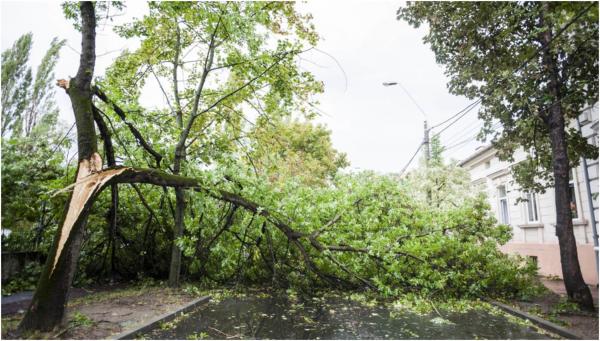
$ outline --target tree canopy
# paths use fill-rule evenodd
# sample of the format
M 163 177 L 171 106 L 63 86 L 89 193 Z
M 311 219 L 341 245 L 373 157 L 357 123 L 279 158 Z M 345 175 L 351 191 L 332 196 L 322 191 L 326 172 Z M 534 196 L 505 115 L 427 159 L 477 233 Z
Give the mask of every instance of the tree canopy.
M 330 130 L 314 122 L 313 105 L 324 85 L 310 73 L 300 69 L 297 56 L 315 45 L 319 37 L 308 16 L 298 13 L 293 2 L 152 2 L 146 15 L 114 29 L 122 37 L 140 39 L 139 48 L 121 53 L 103 75 L 94 75 L 98 11 L 107 9 L 106 4 L 85 3 L 64 5 L 67 18 L 75 20 L 83 40 L 77 76 L 58 83 L 71 99 L 77 132 L 77 167 L 71 167 L 61 140 L 43 139 L 56 155 L 52 177 L 36 169 L 24 181 L 47 190 L 65 187 L 41 198 L 62 203 L 49 207 L 53 214 L 44 237 L 48 255 L 32 303 L 20 326 L 21 330 L 49 330 L 61 323 L 71 282 L 114 279 L 168 278 L 171 285 L 178 285 L 181 279 L 213 286 L 243 283 L 270 284 L 309 292 L 317 288 L 370 289 L 385 296 L 418 295 L 429 297 L 527 296 L 537 291 L 535 264 L 501 253 L 497 247 L 511 239 L 511 229 L 494 221 L 484 196 L 473 190 L 464 171 L 442 159 L 440 141 L 432 140 L 433 159 L 428 166 L 403 178 L 366 172 L 348 172 L 346 156 L 332 146 Z M 23 81 L 5 85 L 15 93 L 33 86 L 29 100 L 15 100 L 13 107 L 38 101 L 34 108 L 47 108 L 48 87 L 60 42 L 56 42 L 45 67 L 27 84 L 27 52 L 7 52 L 7 60 L 14 60 L 11 74 L 23 74 Z M 13 222 L 27 215 L 24 229 L 34 229 L 36 212 L 18 213 L 26 210 L 28 203 L 13 200 L 16 192 L 10 192 L 6 202 L 12 205 L 6 213 Z M 164 105 L 148 108 L 140 99 L 150 83 L 160 91 Z M 20 111 L 14 109 L 6 132 L 19 130 Z M 27 151 L 15 148 L 13 159 L 31 166 Z M 29 50 L 27 36 L 15 44 Z M 16 179 L 16 171 L 7 166 L 6 173 Z M 48 157 L 47 148 L 38 153 Z
M 2 53 L 2 219 L 3 229 L 10 230 L 13 235 L 8 238 L 3 238 L 3 249 L 24 251 L 38 248 L 44 234 L 55 219 L 52 212 L 55 203 L 50 197 L 50 192 L 65 185 L 61 180 L 64 173 L 65 152 L 71 141 L 65 138 L 66 129 L 58 121 L 58 111 L 53 98 L 54 92 L 54 68 L 64 42 L 54 38 L 36 71 L 34 77 L 29 61 L 33 37 L 30 32 L 22 36 L 9 48 Z
M 426 23 L 430 29 L 423 41 L 430 45 L 436 56 L 436 61 L 444 66 L 445 74 L 449 77 L 448 88 L 451 93 L 482 101 L 478 117 L 486 122 L 480 136 L 490 136 L 493 145 L 501 159 L 514 161 L 515 152 L 519 147 L 528 152 L 527 160 L 513 167 L 515 178 L 524 189 L 544 191 L 553 184 L 552 167 L 552 155 L 547 117 L 551 103 L 558 102 L 563 106 L 565 119 L 575 119 L 584 108 L 598 101 L 598 8 L 596 3 L 584 2 L 558 2 L 549 4 L 549 11 L 543 14 L 541 3 L 531 2 L 487 2 L 475 3 L 413 2 L 398 10 L 398 18 L 406 21 L 416 27 Z M 570 165 L 578 165 L 582 156 L 593 160 L 598 157 L 597 147 L 589 144 L 573 126 L 566 130 Z M 560 80 L 560 98 L 552 98 L 547 91 L 549 80 L 541 51 L 546 51 L 557 57 L 557 64 Z M 551 43 L 546 44 L 539 38 L 546 28 L 539 26 L 542 15 L 547 25 L 553 26 L 556 34 Z M 500 122 L 502 129 L 492 129 Z
M 512 166 L 513 177 L 525 191 L 543 192 L 553 186 L 556 212 L 556 233 L 559 243 L 563 276 L 568 296 L 585 309 L 594 310 L 591 292 L 584 282 L 580 269 L 570 206 L 569 177 L 572 167 L 578 165 L 581 158 L 598 159 L 598 147 L 590 144 L 574 126 L 573 122 L 587 106 L 595 104 L 598 100 L 598 2 L 412 2 L 398 10 L 398 17 L 417 27 L 425 23 L 429 25 L 429 32 L 424 38 L 424 42 L 430 45 L 438 62 L 444 65 L 446 74 L 450 79 L 447 87 L 451 93 L 479 99 L 475 103 L 481 103 L 479 117 L 485 121 L 481 136 L 492 135 L 492 143 L 500 159 L 514 162 L 515 151 L 520 148 L 528 154 L 525 160 Z M 497 122 L 502 128 L 495 130 Z

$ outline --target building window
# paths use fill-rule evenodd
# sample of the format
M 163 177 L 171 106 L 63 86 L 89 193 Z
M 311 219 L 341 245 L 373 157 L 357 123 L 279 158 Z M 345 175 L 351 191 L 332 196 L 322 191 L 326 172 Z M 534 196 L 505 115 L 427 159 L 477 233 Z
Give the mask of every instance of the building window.
M 578 214 L 577 195 L 576 196 L 577 190 L 576 185 L 574 179 L 574 169 L 569 172 L 569 187 L 570 207 L 571 211 L 572 219 L 576 219 L 578 218 Z
M 532 256 L 531 255 L 527 256 L 527 258 L 536 265 L 538 265 L 538 257 L 536 256 Z
M 527 193 L 526 211 L 527 215 L 527 222 L 530 223 L 535 223 L 539 222 L 539 213 L 538 208 L 537 195 L 534 193 Z
M 497 188 L 498 190 L 499 209 L 499 213 L 500 223 L 505 224 L 509 224 L 508 205 L 508 200 L 506 190 L 506 185 L 502 185 Z
M 489 160 L 487 161 L 486 161 L 484 165 L 485 169 L 489 169 L 491 165 L 491 161 Z

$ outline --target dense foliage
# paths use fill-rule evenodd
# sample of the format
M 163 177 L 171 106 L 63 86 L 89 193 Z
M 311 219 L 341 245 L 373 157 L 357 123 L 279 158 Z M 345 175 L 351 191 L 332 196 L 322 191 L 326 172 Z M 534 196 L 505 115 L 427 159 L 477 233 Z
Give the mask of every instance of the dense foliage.
M 28 63 L 32 45 L 32 33 L 21 36 L 9 49 L 2 52 L 2 228 L 8 231 L 3 236 L 3 249 L 21 251 L 38 250 L 38 244 L 44 240 L 44 234 L 52 235 L 51 226 L 56 223 L 56 208 L 63 205 L 62 200 L 53 200 L 50 195 L 53 190 L 63 187 L 66 170 L 64 166 L 65 154 L 70 142 L 65 135 L 66 129 L 57 121 L 58 113 L 53 97 L 54 67 L 57 61 L 59 52 L 64 43 L 55 38 L 44 56 L 34 75 Z M 49 245 L 45 244 L 41 249 L 45 249 Z
M 492 136 L 492 144 L 501 160 L 515 162 L 515 151 L 525 151 L 526 159 L 511 166 L 513 177 L 524 191 L 545 192 L 547 188 L 553 187 L 556 217 L 554 223 L 560 251 L 562 274 L 568 297 L 589 311 L 595 309 L 590 289 L 584 281 L 579 264 L 577 245 L 574 235 L 569 184 L 571 169 L 579 164 L 582 158 L 598 159 L 598 147 L 591 144 L 576 128 L 581 111 L 598 102 L 599 71 L 598 2 L 411 2 L 398 10 L 398 17 L 417 27 L 426 23 L 430 28 L 423 41 L 431 46 L 438 63 L 443 64 L 449 80 L 448 87 L 451 93 L 477 99 L 473 104 L 481 103 L 479 117 L 485 121 L 480 136 Z
M 188 193 L 189 204 L 185 235 L 177 241 L 184 254 L 183 272 L 188 280 L 199 280 L 211 286 L 236 283 L 273 284 L 305 291 L 318 287 L 365 288 L 376 289 L 386 296 L 397 296 L 408 292 L 442 297 L 491 295 L 498 296 L 529 295 L 539 289 L 535 282 L 536 266 L 503 254 L 496 248 L 511 238 L 509 226 L 497 226 L 494 218 L 489 217 L 489 208 L 483 195 L 468 197 L 454 205 L 444 202 L 436 208 L 413 196 L 412 180 L 399 181 L 394 177 L 368 173 L 337 175 L 324 186 L 306 186 L 301 178 L 290 177 L 273 185 L 266 174 L 258 177 L 252 168 L 233 161 L 229 164 L 195 174 L 212 188 L 225 188 L 255 201 L 276 212 L 298 232 L 309 234 L 319 231 L 318 242 L 326 249 L 318 250 L 308 238 L 300 241 L 315 267 L 309 268 L 300 249 L 266 219 L 198 193 Z M 134 276 L 165 278 L 169 263 L 172 216 L 168 208 L 169 195 L 149 187 L 140 189 L 151 209 L 138 205 L 124 206 L 119 215 L 121 238 L 124 244 L 118 251 L 118 271 L 128 278 Z M 94 252 L 104 239 L 103 220 L 98 214 L 107 208 L 106 200 L 95 209 L 98 218 L 90 226 L 91 235 L 83 254 L 83 262 L 89 271 L 99 273 L 98 255 Z M 137 194 L 133 189 L 123 189 L 123 200 L 135 202 Z M 340 250 L 326 250 L 330 246 L 338 246 Z
M 436 61 L 444 66 L 446 75 L 450 78 L 448 88 L 451 93 L 465 96 L 471 99 L 482 98 L 479 117 L 486 122 L 481 135 L 490 136 L 499 157 L 504 160 L 514 161 L 513 157 L 519 148 L 530 152 L 525 162 L 518 163 L 513 169 L 513 173 L 520 186 L 527 190 L 544 191 L 553 183 L 552 169 L 553 164 L 549 130 L 548 112 L 553 104 L 561 103 L 566 119 L 575 119 L 582 109 L 598 101 L 598 5 L 590 2 L 552 2 L 546 10 L 541 2 L 484 2 L 475 4 L 466 2 L 412 2 L 398 10 L 398 17 L 416 27 L 427 24 L 430 30 L 423 40 L 435 53 Z M 570 166 L 577 166 L 581 158 L 598 159 L 598 147 L 589 144 L 573 126 L 565 129 Z M 552 96 L 549 90 L 551 78 L 544 60 L 546 52 L 556 60 L 560 81 L 559 97 Z M 544 42 L 543 35 L 548 29 L 553 36 L 550 44 Z
M 535 266 L 505 255 L 496 248 L 510 239 L 510 228 L 496 225 L 483 196 L 474 194 L 462 170 L 439 159 L 405 178 L 371 173 L 347 173 L 342 170 L 348 164 L 344 155 L 333 148 L 328 129 L 313 123 L 307 100 L 323 89 L 310 73 L 299 71 L 292 55 L 306 44 L 314 44 L 318 36 L 306 18 L 296 14 L 291 3 L 238 3 L 152 3 L 150 15 L 117 29 L 122 36 L 142 38 L 140 49 L 123 53 L 96 83 L 111 99 L 96 104 L 112 135 L 117 164 L 138 166 L 143 164 L 199 179 L 206 192 L 182 191 L 185 205 L 180 205 L 175 192 L 157 186 L 120 184 L 116 231 L 109 230 L 107 216 L 113 206 L 110 191 L 103 192 L 93 206 L 83 243 L 78 274 L 103 279 L 109 267 L 121 278 L 168 277 L 173 243 L 183 253 L 182 274 L 185 279 L 220 285 L 236 283 L 272 284 L 307 291 L 318 288 L 373 289 L 388 297 L 411 293 L 426 296 L 437 296 L 526 295 L 535 291 Z M 140 93 L 151 78 L 165 95 L 166 107 L 149 109 L 139 103 Z M 219 199 L 218 192 L 224 189 L 260 205 L 254 211 Z M 49 190 L 58 186 L 36 170 L 35 177 L 23 181 Z M 208 59 L 217 70 L 227 69 L 198 92 L 197 83 L 206 81 Z M 131 125 L 162 158 L 160 163 L 141 146 L 139 137 L 132 135 Z M 14 220 L 26 204 L 2 212 Z M 58 172 L 72 177 L 72 172 L 57 158 Z M 213 39 L 219 43 L 203 51 L 193 44 L 204 45 Z M 14 158 L 29 159 L 23 150 L 16 149 Z M 186 85 L 179 87 L 178 78 L 185 71 Z M 181 235 L 176 229 L 178 216 L 183 219 Z M 17 192 L 5 192 L 9 201 L 16 199 Z M 124 120 L 112 104 L 123 107 Z M 67 193 L 60 192 L 54 200 L 65 200 Z M 181 58 L 191 52 L 189 65 Z M 48 145 L 56 146 L 58 142 L 47 138 Z M 61 148 L 53 152 L 63 158 Z M 184 211 L 180 217 L 176 211 L 182 206 Z M 53 215 L 61 210 L 53 205 Z M 26 227 L 34 229 L 33 220 Z

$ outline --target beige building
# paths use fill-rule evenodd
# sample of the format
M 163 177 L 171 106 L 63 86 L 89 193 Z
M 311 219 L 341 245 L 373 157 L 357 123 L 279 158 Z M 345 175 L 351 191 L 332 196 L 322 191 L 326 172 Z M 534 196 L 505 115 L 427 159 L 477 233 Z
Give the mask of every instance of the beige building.
M 479 185 L 487 194 L 490 205 L 499 222 L 513 226 L 513 239 L 501 249 L 508 253 L 515 253 L 535 259 L 538 265 L 540 274 L 562 277 L 558 240 L 555 234 L 555 225 L 556 219 L 553 187 L 549 189 L 543 194 L 524 193 L 511 176 L 511 166 L 525 159 L 526 155 L 525 151 L 519 151 L 514 154 L 515 161 L 511 163 L 499 160 L 492 146 L 481 147 L 472 155 L 458 164 L 470 171 L 472 183 Z M 595 252 L 598 248 L 594 240 L 595 223 L 598 219 L 598 160 L 586 160 L 571 172 L 571 204 L 573 215 L 574 234 L 578 245 L 578 256 L 585 283 L 598 285 L 597 261 Z M 582 133 L 590 142 L 598 146 L 598 103 L 584 110 L 579 118 Z M 527 202 L 517 202 L 517 198 L 526 198 Z M 573 121 L 573 127 L 578 128 L 577 121 Z

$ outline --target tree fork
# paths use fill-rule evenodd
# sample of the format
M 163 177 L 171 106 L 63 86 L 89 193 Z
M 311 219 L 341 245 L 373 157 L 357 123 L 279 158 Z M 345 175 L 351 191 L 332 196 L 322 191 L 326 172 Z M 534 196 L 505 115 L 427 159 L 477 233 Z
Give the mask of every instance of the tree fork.
M 117 219 L 117 215 L 119 200 L 118 184 L 111 184 L 111 204 L 107 216 L 107 236 L 108 240 L 107 247 L 107 255 L 110 251 L 110 259 L 108 272 L 109 276 L 114 277 L 115 266 L 116 248 Z M 98 108 L 92 105 L 92 110 L 93 116 L 103 141 L 105 156 L 107 163 L 109 167 L 116 167 L 116 159 L 110 131 L 100 113 Z
M 127 120 L 126 115 L 124 110 L 111 100 L 108 97 L 101 89 L 96 86 L 92 88 L 92 93 L 106 104 L 110 106 L 113 110 L 119 117 L 127 126 L 136 139 L 140 146 L 141 146 L 149 153 L 155 158 L 157 168 L 160 168 L 160 163 L 163 157 L 160 153 L 156 152 L 144 138 L 137 128 L 133 124 Z
M 95 64 L 95 29 L 96 23 L 93 3 L 89 2 L 80 2 L 81 18 L 82 46 L 79 66 L 77 74 L 70 82 L 62 81 L 58 85 L 64 87 L 70 98 L 74 112 L 77 129 L 78 157 L 79 161 L 74 189 L 69 198 L 66 206 L 56 235 L 30 305 L 17 330 L 18 334 L 35 330 L 48 331 L 64 323 L 66 303 L 69 291 L 76 269 L 82 242 L 83 234 L 91 206 L 102 185 L 102 178 L 92 186 L 85 186 L 79 181 L 102 169 L 102 161 L 97 152 L 97 144 L 92 110 L 91 91 L 90 86 Z

